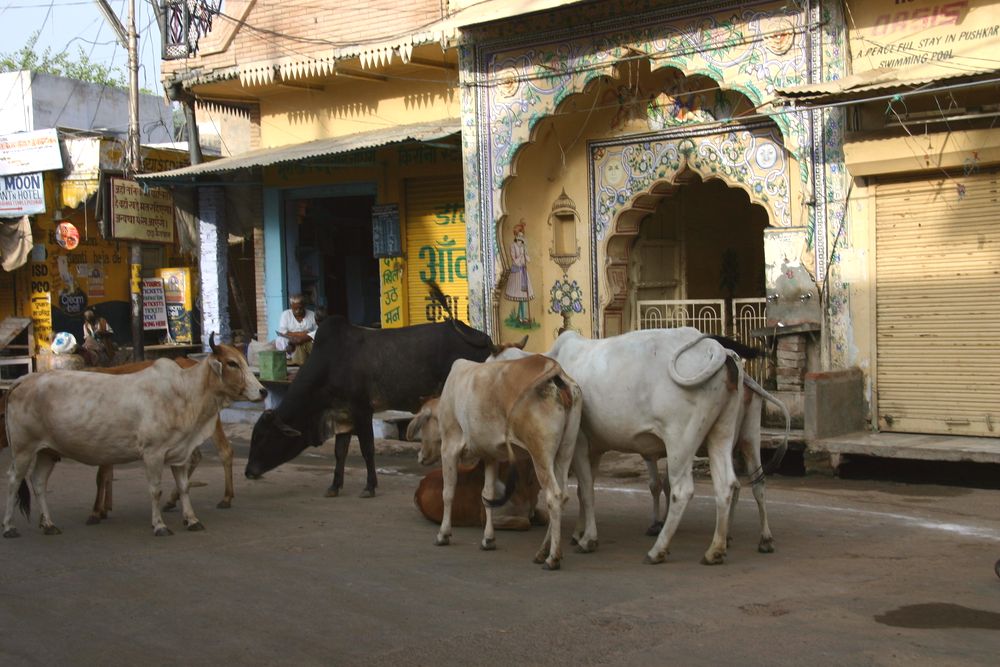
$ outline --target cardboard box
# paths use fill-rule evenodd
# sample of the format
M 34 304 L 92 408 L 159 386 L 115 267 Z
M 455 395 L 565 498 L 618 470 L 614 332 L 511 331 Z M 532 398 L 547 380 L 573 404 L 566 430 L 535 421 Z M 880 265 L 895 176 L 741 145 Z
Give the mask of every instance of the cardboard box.
M 263 350 L 258 353 L 258 362 L 260 370 L 260 380 L 286 380 L 288 376 L 287 372 L 286 357 L 284 351 L 267 350 Z

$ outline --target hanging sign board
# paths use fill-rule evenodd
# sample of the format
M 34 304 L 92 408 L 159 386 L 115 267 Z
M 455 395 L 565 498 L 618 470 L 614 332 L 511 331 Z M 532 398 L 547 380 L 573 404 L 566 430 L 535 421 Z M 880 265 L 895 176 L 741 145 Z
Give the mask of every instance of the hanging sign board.
M 112 232 L 113 238 L 162 243 L 174 243 L 174 209 L 172 193 L 162 188 L 149 188 L 147 193 L 137 182 L 123 179 L 111 178 L 111 208 Z
M 63 165 L 57 129 L 49 129 L 0 135 L 0 176 L 62 169 Z
M 374 256 L 378 258 L 383 257 L 398 257 L 402 255 L 400 228 L 399 209 L 397 203 L 372 206 Z
M 143 315 L 143 330 L 168 330 L 168 323 L 163 278 L 158 278 L 142 279 Z
M 0 217 L 17 217 L 45 212 L 45 204 L 43 178 L 40 172 L 0 176 Z

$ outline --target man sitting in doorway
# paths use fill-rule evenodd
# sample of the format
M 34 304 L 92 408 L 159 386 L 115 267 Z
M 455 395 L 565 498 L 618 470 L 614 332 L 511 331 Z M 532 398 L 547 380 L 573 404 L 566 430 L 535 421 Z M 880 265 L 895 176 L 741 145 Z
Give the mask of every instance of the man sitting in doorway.
M 278 337 L 275 342 L 276 348 L 281 351 L 285 351 L 289 365 L 302 365 L 310 353 L 317 327 L 317 323 L 314 311 L 305 308 L 303 295 L 295 294 L 290 297 L 289 302 L 290 308 L 282 313 L 279 324 Z
M 97 315 L 93 309 L 86 309 L 83 315 L 84 320 L 83 325 L 84 342 L 80 349 L 80 353 L 88 366 L 109 366 L 113 361 L 117 347 L 113 338 L 113 331 L 106 319 Z

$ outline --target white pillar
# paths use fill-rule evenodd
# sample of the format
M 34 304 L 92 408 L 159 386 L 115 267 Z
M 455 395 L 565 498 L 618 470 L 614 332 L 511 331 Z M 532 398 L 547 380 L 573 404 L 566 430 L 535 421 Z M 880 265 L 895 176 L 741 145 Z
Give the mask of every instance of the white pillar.
M 199 231 L 200 235 L 200 271 L 203 350 L 208 351 L 209 336 L 213 331 L 216 335 L 216 342 L 231 340 L 228 297 L 228 235 L 225 214 L 225 198 L 223 190 L 218 187 L 200 187 L 198 191 Z

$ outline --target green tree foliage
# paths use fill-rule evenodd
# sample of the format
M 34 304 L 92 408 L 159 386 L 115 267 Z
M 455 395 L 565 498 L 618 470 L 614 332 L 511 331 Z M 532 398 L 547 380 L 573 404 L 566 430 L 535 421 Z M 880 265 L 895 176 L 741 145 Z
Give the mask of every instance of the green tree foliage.
M 128 87 L 128 75 L 122 68 L 110 67 L 93 61 L 80 45 L 75 59 L 68 52 L 52 53 L 50 46 L 39 54 L 35 48 L 41 31 L 35 31 L 29 38 L 26 44 L 16 51 L 8 53 L 0 53 L 0 72 L 7 72 L 28 70 L 124 89 Z

